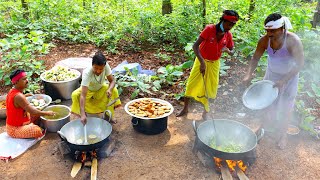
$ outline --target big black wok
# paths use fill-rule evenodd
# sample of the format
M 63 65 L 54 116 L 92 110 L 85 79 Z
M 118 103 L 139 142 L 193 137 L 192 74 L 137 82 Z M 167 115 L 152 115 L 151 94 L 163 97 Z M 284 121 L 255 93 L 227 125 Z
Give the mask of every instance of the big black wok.
M 256 153 L 255 149 L 258 141 L 263 135 L 259 137 L 248 127 L 243 124 L 236 121 L 223 119 L 215 119 L 213 120 L 207 120 L 201 123 L 197 127 L 195 121 L 193 121 L 193 126 L 197 136 L 196 142 L 200 148 L 204 149 L 207 154 L 213 157 L 216 157 L 227 160 L 248 160 L 252 159 L 254 162 L 255 156 L 256 158 Z M 238 152 L 226 152 L 210 147 L 212 142 L 212 138 L 216 138 L 216 142 L 221 146 L 225 145 L 229 143 L 235 143 L 241 146 L 241 150 Z
M 91 144 L 87 144 L 81 143 L 81 144 L 77 141 L 80 139 L 84 139 L 84 126 L 79 119 L 71 121 L 64 125 L 58 133 L 63 140 L 67 143 L 71 150 L 76 151 L 89 151 L 101 148 L 102 147 L 108 142 L 109 138 L 108 138 L 110 135 L 112 131 L 112 127 L 110 123 L 103 119 L 98 118 L 94 117 L 87 117 L 87 122 L 86 126 L 87 130 L 87 134 L 89 137 L 92 133 L 93 134 L 95 135 L 98 141 Z

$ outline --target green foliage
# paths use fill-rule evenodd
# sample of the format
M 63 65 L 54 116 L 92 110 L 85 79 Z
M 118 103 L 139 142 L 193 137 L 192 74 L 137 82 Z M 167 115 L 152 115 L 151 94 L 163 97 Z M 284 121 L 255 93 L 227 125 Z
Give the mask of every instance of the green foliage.
M 314 127 L 312 123 L 316 118 L 317 117 L 312 116 L 310 112 L 314 109 L 310 108 L 306 108 L 303 100 L 300 100 L 296 102 L 296 106 L 297 110 L 300 115 L 302 120 L 299 126 L 304 130 L 309 132 L 312 135 L 316 137 L 318 137 L 318 133 L 314 130 Z
M 29 87 L 27 91 L 33 92 L 40 89 L 38 84 L 39 80 L 39 76 L 43 71 L 45 67 L 43 65 L 43 61 L 36 60 L 36 55 L 45 54 L 49 51 L 50 44 L 44 43 L 44 39 L 45 35 L 42 31 L 32 31 L 26 35 L 26 33 L 18 32 L 12 35 L 8 35 L 8 37 L 0 40 L 0 48 L 1 46 L 0 52 L 2 56 L 2 61 L 0 61 L 0 73 L 1 81 L 4 81 L 5 85 L 10 85 L 10 80 L 9 76 L 12 71 L 19 68 L 25 70 L 31 79 Z
M 183 75 L 183 70 L 188 68 L 192 67 L 193 63 L 193 61 L 188 61 L 180 65 L 175 66 L 170 64 L 165 67 L 160 67 L 157 72 L 158 73 L 158 77 L 160 80 L 161 84 L 170 85 L 172 85 L 179 80 L 179 77 Z
M 230 65 L 229 67 L 226 63 L 226 59 L 223 57 L 221 57 L 220 60 L 220 75 L 222 76 L 227 75 L 227 72 L 226 72 L 229 68 L 230 70 Z
M 165 67 L 161 67 L 157 70 L 158 74 L 152 76 L 144 74 L 140 74 L 138 73 L 138 69 L 136 68 L 131 71 L 127 68 L 126 69 L 126 73 L 124 74 L 115 74 L 115 78 L 117 79 L 117 84 L 119 89 L 123 90 L 125 88 L 133 88 L 131 96 L 131 100 L 132 99 L 136 98 L 141 92 L 144 96 L 147 95 L 155 95 L 153 94 L 157 92 L 160 93 L 166 93 L 164 92 L 160 92 L 160 91 L 163 87 L 164 86 L 172 85 L 179 81 L 179 77 L 183 75 L 183 70 L 191 67 L 193 63 L 192 61 L 188 61 L 178 66 L 174 66 L 170 64 Z
M 172 58 L 166 54 L 160 52 L 154 55 L 154 56 L 158 58 L 159 59 L 163 60 L 164 61 L 168 61 Z
M 133 92 L 131 95 L 131 99 L 133 99 L 141 92 L 149 94 L 153 94 L 151 91 L 151 87 L 153 91 L 158 91 L 157 86 L 152 87 L 152 83 L 154 83 L 152 80 L 152 78 L 154 77 L 143 74 L 138 74 L 138 69 L 136 68 L 131 71 L 127 68 L 125 68 L 126 70 L 126 74 L 115 74 L 115 76 L 117 80 L 117 84 L 120 89 L 130 87 L 134 88 Z
M 303 31 L 311 26 L 309 22 L 317 3 L 306 3 L 300 0 L 273 1 L 255 0 L 255 7 L 250 20 L 248 14 L 250 0 L 237 0 L 223 1 L 213 0 L 207 1 L 207 15 L 205 20 L 201 17 L 202 11 L 202 1 L 172 0 L 173 12 L 162 17 L 161 10 L 162 1 L 158 0 L 153 1 L 147 0 L 97 1 L 87 1 L 83 7 L 83 0 L 40 0 L 28 0 L 30 18 L 24 19 L 20 1 L 9 1 L 1 2 L 0 11 L 0 34 L 6 34 L 7 38 L 0 40 L 2 61 L 0 75 L 5 82 L 9 85 L 8 74 L 12 69 L 19 67 L 26 69 L 31 77 L 37 77 L 43 70 L 43 62 L 35 60 L 37 55 L 46 54 L 51 44 L 44 43 L 54 39 L 58 39 L 78 43 L 92 43 L 96 45 L 105 47 L 108 52 L 116 53 L 120 50 L 126 50 L 139 51 L 147 47 L 154 46 L 160 49 L 155 56 L 165 61 L 172 60 L 162 51 L 171 52 L 184 48 L 186 60 L 193 61 L 195 57 L 192 46 L 203 28 L 203 23 L 217 23 L 224 9 L 236 9 L 242 18 L 232 30 L 237 56 L 243 63 L 253 54 L 259 38 L 265 34 L 263 27 L 264 19 L 271 13 L 278 12 L 289 17 L 294 27 L 293 32 Z M 123 77 L 119 77 L 121 81 L 119 88 L 131 86 L 136 88 L 133 94 L 134 97 L 141 92 L 146 92 L 152 90 L 158 90 L 164 85 L 171 85 L 178 81 L 182 71 L 180 66 L 169 65 L 160 69 L 157 77 L 150 77 L 141 77 L 133 72 L 129 72 Z M 305 50 L 307 70 L 301 74 L 306 77 L 310 75 L 311 79 L 305 78 L 307 83 L 311 82 L 313 89 L 308 94 L 318 97 L 319 77 L 315 75 L 320 69 L 320 64 L 315 62 L 318 56 L 316 48 L 320 46 L 320 40 L 311 40 L 320 35 L 310 32 L 301 39 L 310 51 Z M 267 62 L 266 54 L 261 58 L 257 72 L 258 76 L 255 80 L 262 78 Z M 227 67 L 226 58 L 221 58 L 221 75 L 226 74 Z

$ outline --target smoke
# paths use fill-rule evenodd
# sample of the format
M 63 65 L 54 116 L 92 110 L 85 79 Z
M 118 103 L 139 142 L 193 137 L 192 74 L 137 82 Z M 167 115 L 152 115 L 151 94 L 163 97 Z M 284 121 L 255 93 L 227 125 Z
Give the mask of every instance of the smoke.
M 319 85 L 320 79 L 320 65 L 318 61 L 319 61 L 320 57 L 320 33 L 315 31 L 310 30 L 306 30 L 306 31 L 298 33 L 297 33 L 301 40 L 304 48 L 305 63 L 304 67 L 302 71 L 302 75 L 301 75 L 305 81 L 315 83 Z

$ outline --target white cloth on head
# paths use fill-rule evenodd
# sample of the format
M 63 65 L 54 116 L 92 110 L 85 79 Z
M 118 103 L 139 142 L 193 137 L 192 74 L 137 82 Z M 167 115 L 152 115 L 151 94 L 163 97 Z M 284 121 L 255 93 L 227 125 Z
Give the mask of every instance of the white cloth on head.
M 270 21 L 266 24 L 264 28 L 267 29 L 277 29 L 283 26 L 284 24 L 286 30 L 287 29 L 292 29 L 292 26 L 290 20 L 289 21 L 288 17 L 282 16 L 281 18 L 275 21 Z

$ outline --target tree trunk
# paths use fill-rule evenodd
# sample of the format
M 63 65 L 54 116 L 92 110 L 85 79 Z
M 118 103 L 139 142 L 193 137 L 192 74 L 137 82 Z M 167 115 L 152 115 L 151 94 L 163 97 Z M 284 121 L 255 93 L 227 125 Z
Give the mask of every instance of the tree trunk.
M 162 3 L 162 15 L 168 14 L 172 13 L 172 5 L 171 0 L 163 0 Z
M 21 2 L 23 10 L 23 17 L 26 19 L 28 19 L 29 15 L 28 4 L 25 0 L 21 0 Z
M 311 21 L 312 27 L 312 28 L 316 28 L 316 27 L 320 22 L 320 0 L 318 0 L 318 3 L 316 9 L 314 13 L 313 20 Z
M 202 0 L 203 9 L 202 13 L 203 21 L 203 27 L 207 26 L 206 25 L 206 0 Z
M 252 15 L 255 8 L 255 0 L 250 0 L 250 3 L 248 15 L 249 20 L 251 20 Z

